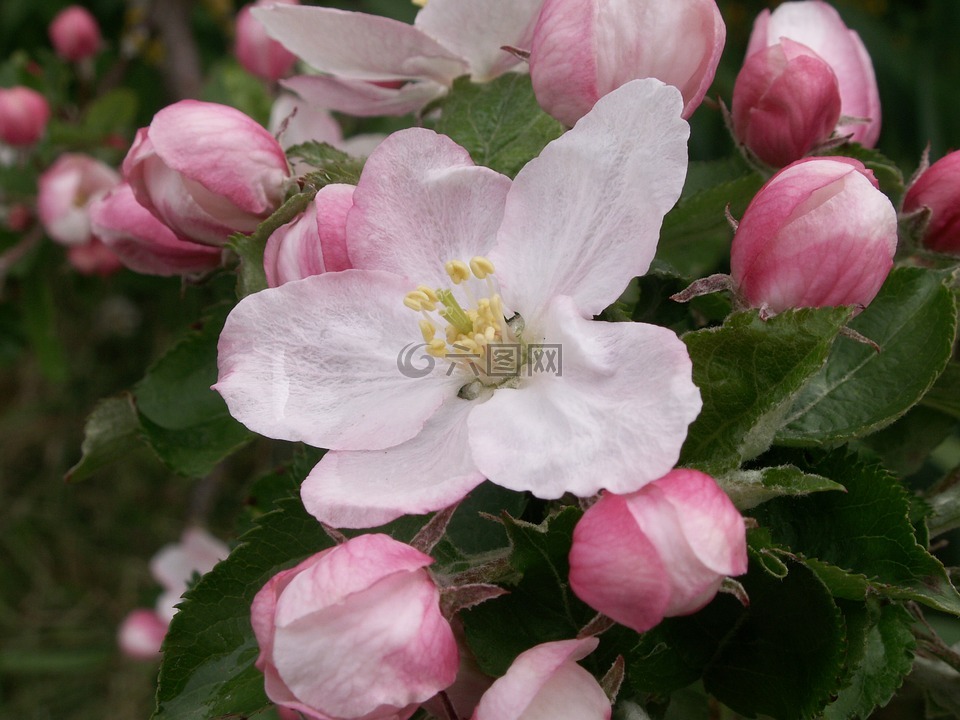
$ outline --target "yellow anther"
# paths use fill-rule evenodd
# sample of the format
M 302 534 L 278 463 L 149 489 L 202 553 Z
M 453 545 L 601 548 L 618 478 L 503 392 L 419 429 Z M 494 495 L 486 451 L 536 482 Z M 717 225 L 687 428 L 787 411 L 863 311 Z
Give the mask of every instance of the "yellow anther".
M 494 266 L 490 260 L 482 256 L 474 256 L 470 262 L 470 268 L 477 279 L 484 279 L 489 275 L 495 274 Z
M 431 310 L 436 308 L 427 295 L 419 290 L 415 290 L 407 293 L 404 298 L 404 305 L 416 311 L 427 310 Z
M 464 261 L 456 260 L 450 260 L 445 265 L 445 270 L 450 277 L 454 284 L 458 284 L 470 278 L 470 269 Z
M 488 343 L 489 342 L 493 342 L 496 337 L 496 328 L 492 326 L 487 326 L 484 332 L 484 335 Z
M 421 8 L 426 6 L 428 1 L 429 0 L 411 0 L 412 3 L 417 6 L 421 7 Z
M 430 341 L 427 346 L 426 352 L 432 356 L 443 359 L 447 354 L 447 346 L 443 339 L 437 338 Z
M 417 291 L 421 292 L 428 298 L 430 302 L 435 304 L 439 302 L 438 296 L 435 290 L 429 287 L 424 285 L 417 286 Z
M 424 341 L 429 344 L 433 341 L 436 333 L 436 326 L 431 322 L 425 319 L 420 319 L 419 325 Z

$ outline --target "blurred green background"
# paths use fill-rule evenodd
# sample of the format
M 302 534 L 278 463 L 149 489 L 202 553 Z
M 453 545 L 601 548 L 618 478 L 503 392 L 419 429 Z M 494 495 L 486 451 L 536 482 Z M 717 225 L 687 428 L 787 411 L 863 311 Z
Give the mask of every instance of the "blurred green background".
M 248 479 L 277 461 L 254 444 L 201 482 L 174 476 L 144 449 L 79 484 L 65 484 L 63 474 L 78 460 L 84 420 L 99 399 L 127 390 L 208 304 L 231 293 L 232 280 L 224 277 L 196 286 L 123 272 L 105 279 L 80 276 L 69 267 L 61 248 L 47 242 L 37 247 L 0 283 L 0 720 L 59 718 L 133 720 L 149 717 L 157 664 L 128 661 L 116 653 L 115 630 L 126 613 L 135 607 L 152 605 L 159 591 L 146 569 L 149 557 L 165 543 L 176 540 L 188 521 L 201 520 L 221 537 L 230 540 L 233 522 L 243 508 Z M 838 0 L 834 5 L 863 38 L 875 63 L 883 105 L 883 130 L 879 147 L 910 175 L 928 142 L 934 159 L 960 146 L 960 100 L 956 94 L 960 68 L 960 3 L 956 0 Z M 109 48 L 98 58 L 98 78 L 109 76 L 136 93 L 132 121 L 115 146 L 95 150 L 102 158 L 118 163 L 135 126 L 146 124 L 154 112 L 172 99 L 164 88 L 163 58 L 184 50 L 135 35 L 149 2 L 97 0 L 84 3 L 100 20 Z M 46 35 L 47 23 L 66 2 L 0 0 L 0 86 L 19 82 L 35 63 L 49 79 L 65 138 L 78 110 L 71 104 L 87 91 L 53 58 Z M 184 3 L 208 81 L 203 92 L 208 99 L 235 99 L 262 118 L 268 107 L 266 90 L 229 60 L 229 34 L 235 6 L 228 0 Z M 729 40 L 711 94 L 729 100 L 755 13 L 775 3 L 720 0 Z M 705 159 L 728 155 L 733 149 L 716 109 L 705 105 L 695 113 L 691 157 Z M 417 9 L 405 0 L 370 0 L 336 5 L 409 19 Z M 920 717 L 917 701 L 908 697 L 884 715 L 889 718 Z M 139 44 L 133 57 L 120 61 L 121 37 Z M 0 229 L 0 254 L 17 244 L 17 235 Z

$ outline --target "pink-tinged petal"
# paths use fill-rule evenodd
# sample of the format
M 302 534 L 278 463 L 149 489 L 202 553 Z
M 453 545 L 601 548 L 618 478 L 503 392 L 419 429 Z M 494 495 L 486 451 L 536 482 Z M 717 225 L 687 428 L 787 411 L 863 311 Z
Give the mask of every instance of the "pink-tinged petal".
M 642 68 L 643 77 L 657 78 L 679 89 L 684 99 L 683 117 L 689 117 L 699 105 L 712 82 L 725 42 L 725 26 L 715 0 L 674 0 L 668 3 L 652 1 L 614 0 L 607 11 L 598 14 L 597 43 L 601 60 L 598 64 L 598 88 L 602 95 L 637 76 L 638 68 Z
M 466 60 L 471 76 L 479 82 L 487 81 L 507 71 L 521 62 L 515 56 L 501 49 L 506 46 L 528 49 L 535 23 L 543 0 L 473 0 L 466 2 L 459 0 L 431 0 L 417 15 L 414 25 Z
M 426 78 L 445 85 L 468 70 L 465 60 L 415 27 L 386 17 L 319 7 L 275 6 L 254 9 L 253 14 L 266 28 L 268 33 L 307 63 L 321 72 L 356 80 L 381 81 Z
M 332 110 L 360 117 L 405 115 L 417 111 L 429 102 L 445 93 L 446 86 L 430 81 L 409 82 L 398 88 L 380 86 L 371 82 L 320 76 L 296 76 L 280 84 L 307 100 Z
M 359 535 L 351 541 L 326 550 L 298 566 L 284 585 L 276 590 L 280 597 L 274 609 L 274 623 L 279 627 L 287 626 L 315 612 L 349 602 L 352 595 L 363 591 L 382 579 L 396 573 L 408 573 L 428 566 L 434 562 L 431 557 L 404 543 L 399 542 L 383 534 Z
M 282 202 L 288 170 L 287 161 L 280 145 L 268 131 L 240 111 L 227 106 L 191 100 L 184 100 L 163 109 L 156 114 L 147 132 L 154 150 L 166 166 L 199 185 L 211 194 L 209 201 L 195 194 L 199 204 L 218 201 L 231 203 L 242 212 L 259 216 L 271 213 Z M 242 148 L 242 156 L 238 154 L 238 148 Z
M 558 498 L 567 491 L 584 498 L 604 489 L 620 493 L 631 492 L 662 476 L 675 464 L 689 424 L 696 418 L 701 406 L 699 391 L 691 380 L 691 363 L 685 346 L 672 331 L 656 326 L 637 323 L 603 323 L 583 319 L 571 298 L 560 297 L 551 305 L 544 327 L 544 341 L 560 345 L 559 374 L 553 374 L 547 365 L 522 380 L 519 389 L 499 388 L 487 402 L 476 407 L 468 420 L 471 446 L 477 466 L 492 482 L 517 491 L 527 490 L 544 499 Z
M 117 637 L 119 648 L 124 655 L 136 659 L 150 660 L 159 659 L 161 647 L 168 627 L 167 623 L 151 610 L 139 609 L 128 614 L 119 628 Z
M 315 612 L 276 629 L 273 650 L 273 660 L 279 675 L 286 685 L 304 705 L 322 709 L 334 718 L 360 718 L 379 710 L 402 708 L 400 717 L 407 717 L 406 708 L 418 705 L 454 681 L 458 664 L 456 646 L 450 626 L 438 612 L 439 593 L 424 570 L 411 573 L 396 573 L 351 596 L 350 601 Z M 292 583 L 284 592 L 281 603 L 292 588 Z
M 606 494 L 584 514 L 575 529 L 569 557 L 571 590 L 584 602 L 621 624 L 641 632 L 658 624 L 663 618 L 671 599 L 671 584 L 667 570 L 657 550 L 638 525 L 623 496 Z
M 663 217 L 678 199 L 686 174 L 688 125 L 680 116 L 682 103 L 678 91 L 655 80 L 637 80 L 627 84 L 602 98 L 574 128 L 547 146 L 541 154 L 520 171 L 508 195 L 496 247 L 491 253 L 507 307 L 521 313 L 529 325 L 555 295 L 570 295 L 584 316 L 596 315 L 616 299 L 630 279 L 645 272 L 654 257 Z
M 666 480 L 672 482 L 672 476 L 668 476 L 627 497 L 627 506 L 639 528 L 656 550 L 662 565 L 663 580 L 670 587 L 670 599 L 663 613 L 667 617 L 690 614 L 700 609 L 714 597 L 727 571 L 713 569 L 705 564 L 701 551 L 709 558 L 711 552 L 694 543 L 707 539 L 724 544 L 731 553 L 721 565 L 739 570 L 741 563 L 746 570 L 745 531 L 739 514 L 734 508 L 718 504 L 716 509 L 723 514 L 719 520 L 730 519 L 722 525 L 724 530 L 729 526 L 730 534 L 718 532 L 711 538 L 705 529 L 698 530 L 693 527 L 693 518 L 684 518 L 689 500 L 682 489 L 676 494 L 673 503 L 664 491 Z M 699 514 L 697 519 L 710 525 L 719 524 L 715 518 Z M 635 597 L 639 606 L 644 596 L 640 594 Z M 718 548 L 714 553 L 719 556 L 723 550 Z M 698 509 L 694 506 L 689 510 L 696 514 Z M 647 628 L 632 626 L 640 631 Z M 735 559 L 737 551 L 743 556 Z
M 285 149 L 310 141 L 323 142 L 336 146 L 343 140 L 342 132 L 339 124 L 331 114 L 327 106 L 306 101 L 290 93 L 281 93 L 272 106 L 268 126 L 270 131 L 278 136 L 278 140 Z
M 423 283 L 436 287 L 449 286 L 450 280 L 442 267 L 451 260 L 469 261 L 473 256 L 486 254 L 492 244 L 502 217 L 504 202 L 511 184 L 508 178 L 487 168 L 475 165 L 466 151 L 447 137 L 426 129 L 412 128 L 395 133 L 383 141 L 368 159 L 354 194 L 347 225 L 347 243 L 349 256 L 355 267 L 386 270 L 406 276 L 416 285 Z
M 274 288 L 289 282 L 325 272 L 317 226 L 315 206 L 311 205 L 298 218 L 280 227 L 271 234 L 266 243 L 263 260 L 268 287 Z
M 725 25 L 714 0 L 674 0 L 668 3 L 651 0 L 605 0 L 598 2 L 582 2 L 578 0 L 546 0 L 535 30 L 531 49 L 530 70 L 537 98 L 546 111 L 569 126 L 591 108 L 595 101 L 628 81 L 639 78 L 656 78 L 679 89 L 684 99 L 684 117 L 689 117 L 699 105 L 713 79 L 725 40 Z
M 575 663 L 596 649 L 599 641 L 594 637 L 545 643 L 521 653 L 513 662 L 505 675 L 494 682 L 490 689 L 485 693 L 472 716 L 472 720 L 598 720 L 610 717 L 610 704 L 596 680 L 585 670 Z
M 120 260 L 126 267 L 140 273 L 165 276 L 194 274 L 209 271 L 220 266 L 222 253 L 220 249 L 181 240 L 151 213 L 137 202 L 129 185 L 124 183 L 113 190 L 104 197 L 91 203 L 89 212 L 92 231 Z
M 334 272 L 352 268 L 353 266 L 348 252 L 346 234 L 347 216 L 353 206 L 353 197 L 355 186 L 344 184 L 330 184 L 319 190 L 315 200 L 317 211 L 317 224 L 326 271 Z
M 249 72 L 267 81 L 275 81 L 287 74 L 296 62 L 296 57 L 279 43 L 269 37 L 261 24 L 251 15 L 252 5 L 246 5 L 238 11 L 235 22 L 235 41 L 234 52 L 241 65 Z M 285 2 L 298 4 L 297 0 L 261 0 L 255 4 L 260 7 L 266 2 Z
M 435 373 L 416 381 L 398 370 L 398 356 L 406 345 L 419 339 L 418 315 L 402 304 L 410 282 L 389 273 L 348 270 L 314 276 L 245 297 L 230 314 L 219 341 L 219 382 L 213 387 L 224 397 L 232 415 L 254 431 L 272 438 L 302 441 L 314 446 L 343 450 L 380 450 L 413 438 L 448 395 L 455 394 L 458 380 Z
M 381 525 L 405 514 L 420 514 L 441 509 L 459 501 L 484 480 L 484 476 L 477 470 L 470 451 L 466 420 L 475 404 L 452 395 L 426 423 L 415 437 L 397 446 L 381 451 L 351 452 L 328 452 L 303 482 L 300 495 L 307 510 L 320 521 L 336 527 L 361 528 Z
M 596 32 L 598 2 L 552 2 L 548 0 L 543 5 L 532 39 L 530 66 L 531 79 L 538 101 L 552 116 L 571 127 L 591 109 L 601 95 L 597 79 L 598 50 Z
M 122 269 L 123 265 L 111 249 L 94 237 L 88 243 L 81 245 L 72 245 L 67 248 L 67 258 L 70 265 L 81 274 L 106 277 Z
M 778 43 L 783 36 L 806 45 L 823 58 L 833 69 L 838 79 L 842 101 L 841 112 L 844 116 L 869 119 L 867 123 L 843 125 L 838 128 L 839 133 L 852 134 L 852 140 L 872 148 L 879 136 L 881 121 L 880 99 L 871 59 L 858 34 L 846 26 L 835 8 L 819 0 L 809 0 L 805 2 L 786 2 L 777 7 L 773 14 L 766 10 L 760 15 L 755 23 L 748 48 L 748 55 L 763 47 Z

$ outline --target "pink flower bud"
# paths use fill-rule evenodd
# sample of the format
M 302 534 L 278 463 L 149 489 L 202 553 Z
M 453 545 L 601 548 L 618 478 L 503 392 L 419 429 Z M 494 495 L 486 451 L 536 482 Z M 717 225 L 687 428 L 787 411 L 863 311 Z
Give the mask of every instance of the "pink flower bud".
M 276 81 L 288 74 L 296 62 L 296 56 L 270 37 L 263 26 L 251 13 L 252 8 L 269 6 L 277 4 L 299 4 L 298 0 L 257 0 L 257 2 L 244 6 L 237 14 L 236 25 L 235 55 L 240 63 L 249 73 L 268 81 Z
M 960 254 L 960 151 L 955 151 L 940 159 L 919 176 L 907 191 L 903 204 L 903 212 L 909 213 L 928 208 L 930 213 L 929 220 L 924 230 L 922 241 L 928 248 L 938 252 Z
M 156 113 L 149 127 L 140 129 L 123 163 L 123 172 L 137 200 L 179 236 L 210 245 L 221 246 L 233 232 L 250 233 L 281 204 L 286 191 L 289 175 L 286 158 L 279 144 L 269 132 L 243 113 L 228 106 L 185 99 Z
M 86 275 L 108 276 L 120 270 L 123 266 L 118 257 L 104 244 L 97 237 L 92 237 L 88 242 L 80 245 L 72 245 L 67 248 L 67 257 L 71 266 L 81 274 Z
M 137 202 L 129 185 L 124 183 L 110 191 L 107 195 L 92 202 L 89 211 L 92 231 L 102 242 L 116 254 L 123 265 L 139 273 L 164 276 L 198 274 L 217 268 L 221 263 L 222 251 L 218 248 L 182 240 L 147 210 Z
M 592 652 L 598 645 L 598 639 L 590 637 L 581 639 L 545 643 L 534 647 L 518 655 L 504 676 L 495 681 L 480 701 L 470 720 L 538 720 L 545 717 L 554 720 L 609 720 L 613 708 L 596 679 L 575 662 Z
M 858 161 L 843 157 L 803 159 L 781 170 L 761 188 L 744 213 L 731 245 L 731 276 L 748 305 L 779 312 L 789 308 L 849 305 L 867 305 L 875 297 L 891 268 L 897 244 L 897 216 L 891 202 L 879 189 L 874 175 Z
M 715 595 L 725 577 L 742 574 L 747 570 L 745 528 L 741 515 L 712 478 L 695 470 L 676 469 L 629 495 L 604 494 L 583 516 L 574 531 L 570 556 L 570 583 L 574 593 L 590 606 L 618 622 L 639 632 L 652 628 L 665 617 L 691 614 L 705 606 Z
M 138 609 L 128 614 L 119 628 L 117 639 L 120 650 L 124 655 L 136 659 L 150 660 L 159 659 L 161 646 L 168 627 L 167 623 L 154 612 L 146 609 Z
M 63 59 L 73 62 L 80 61 L 93 56 L 98 52 L 102 40 L 98 23 L 92 14 L 86 9 L 78 5 L 71 5 L 59 12 L 52 21 L 48 30 L 50 39 L 56 53 Z
M 65 245 L 77 246 L 89 243 L 92 237 L 88 210 L 91 202 L 100 197 L 121 182 L 120 175 L 116 171 L 93 157 L 77 153 L 64 153 L 39 177 L 37 205 L 39 218 L 49 236 L 54 240 Z
M 733 92 L 732 111 L 733 130 L 737 138 L 762 161 L 774 167 L 782 167 L 801 158 L 830 137 L 840 118 L 841 102 L 839 87 L 835 74 L 826 62 L 806 46 L 784 38 L 781 42 L 758 51 L 748 58 L 737 77 Z
M 341 184 L 332 184 L 324 187 L 318 192 L 314 201 L 299 218 L 279 228 L 268 239 L 264 254 L 264 265 L 269 287 L 276 287 L 284 283 L 329 271 L 345 270 L 352 267 L 347 254 L 346 239 L 347 214 L 353 205 L 353 192 L 356 186 Z
M 591 109 L 599 98 L 631 80 L 652 77 L 679 88 L 684 100 L 683 116 L 688 118 L 699 105 L 713 79 L 725 41 L 725 25 L 714 0 L 634 0 L 630 2 L 567 0 L 545 0 L 535 28 L 529 57 L 531 78 L 538 101 L 545 111 L 570 127 Z
M 0 142 L 16 147 L 29 146 L 37 142 L 44 134 L 50 114 L 49 106 L 43 95 L 27 87 L 18 86 L 11 88 L 0 88 Z
M 291 569 L 274 576 L 257 594 L 251 608 L 251 621 L 261 651 L 256 666 L 264 672 L 267 696 L 276 704 L 294 709 L 315 720 L 407 720 L 419 705 L 454 682 L 459 661 L 453 631 L 439 610 L 439 591 L 425 568 L 433 559 L 383 534 L 360 535 L 338 546 L 320 552 Z
M 841 119 L 836 131 L 841 135 L 852 135 L 851 140 L 872 148 L 879 138 L 881 119 L 879 93 L 870 56 L 858 34 L 846 26 L 836 9 L 821 0 L 802 0 L 782 3 L 772 13 L 767 9 L 763 10 L 755 21 L 747 52 L 747 58 L 766 47 L 780 43 L 786 38 L 805 45 L 831 66 L 837 78 L 841 100 Z

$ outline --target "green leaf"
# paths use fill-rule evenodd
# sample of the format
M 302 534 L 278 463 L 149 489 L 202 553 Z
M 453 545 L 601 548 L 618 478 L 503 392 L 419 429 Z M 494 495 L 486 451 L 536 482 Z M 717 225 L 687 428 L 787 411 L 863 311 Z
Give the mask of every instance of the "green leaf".
M 921 469 L 935 448 L 957 428 L 957 418 L 925 406 L 925 399 L 892 424 L 864 438 L 860 442 L 878 455 L 881 459 L 885 467 L 901 477 L 908 477 Z
M 272 98 L 265 84 L 242 68 L 233 58 L 218 62 L 207 72 L 205 84 L 201 91 L 201 99 L 208 102 L 213 102 L 231 106 L 238 109 L 264 126 L 268 125 L 272 103 Z
M 494 677 L 502 675 L 517 655 L 539 643 L 575 637 L 596 613 L 572 594 L 568 582 L 569 566 L 567 558 L 570 548 L 573 529 L 582 513 L 577 508 L 567 508 L 537 526 L 505 516 L 504 525 L 512 547 L 510 561 L 513 568 L 521 577 L 517 582 L 506 584 L 510 594 L 485 602 L 461 614 L 468 641 L 482 670 Z
M 879 344 L 881 352 L 861 343 L 845 339 L 835 344 L 825 366 L 798 397 L 784 427 L 777 435 L 776 443 L 788 445 L 818 445 L 841 442 L 864 436 L 888 425 L 903 415 L 924 396 L 940 375 L 950 358 L 957 328 L 957 312 L 952 292 L 945 286 L 943 274 L 916 268 L 899 268 L 892 272 L 878 295 L 866 310 L 850 323 L 850 327 Z
M 801 496 L 816 492 L 844 490 L 843 485 L 817 475 L 805 473 L 793 466 L 763 468 L 758 470 L 737 470 L 717 478 L 717 482 L 740 510 L 749 509 L 775 497 L 784 496 Z
M 287 148 L 287 156 L 300 158 L 316 170 L 306 176 L 312 180 L 310 184 L 317 188 L 334 183 L 343 183 L 355 185 L 358 181 L 363 167 L 363 161 L 335 148 L 327 143 L 315 141 L 310 141 Z
M 276 502 L 277 509 L 260 517 L 227 558 L 206 575 L 188 592 L 172 622 L 164 644 L 164 656 L 160 671 L 154 720 L 203 720 L 226 717 L 245 717 L 267 706 L 263 676 L 253 665 L 259 651 L 249 620 L 251 603 L 256 593 L 276 573 L 333 544 L 318 522 L 306 513 L 297 497 Z
M 84 430 L 85 436 L 81 446 L 82 458 L 66 473 L 65 480 L 70 481 L 79 481 L 87 478 L 100 468 L 109 464 L 142 446 L 140 435 L 140 426 L 135 406 L 129 393 L 101 400 L 87 419 Z
M 138 96 L 134 91 L 128 88 L 117 88 L 95 99 L 88 108 L 84 116 L 83 123 L 86 133 L 96 138 L 103 138 L 111 134 L 117 134 L 122 135 L 135 126 L 138 103 Z
M 824 710 L 824 720 L 851 720 L 869 717 L 874 708 L 883 706 L 889 701 L 913 666 L 913 653 L 916 643 L 911 627 L 914 619 L 901 605 L 881 604 L 875 600 L 869 600 L 865 609 L 857 603 L 857 613 L 864 616 L 864 625 L 856 636 L 850 630 L 856 622 L 853 613 L 846 612 L 849 642 L 848 659 L 851 673 L 847 683 L 835 700 Z
M 41 371 L 47 380 L 54 383 L 66 382 L 68 375 L 68 368 L 65 351 L 57 329 L 57 312 L 51 285 L 53 278 L 48 272 L 33 272 L 23 283 L 22 327 L 36 356 Z M 50 258 L 52 248 L 43 248 L 42 255 L 44 263 L 47 267 L 53 267 L 53 263 L 46 263 Z
M 223 400 L 211 387 L 217 381 L 217 342 L 229 307 L 219 305 L 212 316 L 203 321 L 199 330 L 192 331 L 152 366 L 133 390 L 144 437 L 157 454 L 172 470 L 185 475 L 199 477 L 209 473 L 218 462 L 250 440 L 253 435 L 231 417 Z
M 442 114 L 436 125 L 437 132 L 447 135 L 467 150 L 476 164 L 487 166 L 512 178 L 524 165 L 539 154 L 545 145 L 563 133 L 563 126 L 541 110 L 534 95 L 529 74 L 507 73 L 489 83 L 473 84 L 466 76 L 455 80 L 452 89 L 441 102 Z
M 782 580 L 752 566 L 747 576 L 739 578 L 750 597 L 750 607 L 743 610 L 731 634 L 724 639 L 704 675 L 704 685 L 716 698 L 734 710 L 749 717 L 761 714 L 784 720 L 815 718 L 836 691 L 845 651 L 845 632 L 841 614 L 826 588 L 816 575 L 801 563 L 784 557 L 789 572 Z
M 681 464 L 695 466 L 715 475 L 737 468 L 741 462 L 756 456 L 768 448 L 794 398 L 809 378 L 821 369 L 836 334 L 849 316 L 849 310 L 842 308 L 790 310 L 765 321 L 754 311 L 732 314 L 722 327 L 691 332 L 683 336 L 693 362 L 693 381 L 700 388 L 704 408 L 691 427 L 681 455 Z
M 801 469 L 841 481 L 848 493 L 821 493 L 799 498 L 780 498 L 765 503 L 753 511 L 760 524 L 770 532 L 773 541 L 808 559 L 808 563 L 838 596 L 849 598 L 861 597 L 869 589 L 895 599 L 914 600 L 944 611 L 960 615 L 960 595 L 950 582 L 942 564 L 917 542 L 915 531 L 910 522 L 911 504 L 909 493 L 881 465 L 836 451 L 818 461 L 795 460 Z
M 736 217 L 741 216 L 752 198 L 763 184 L 763 178 L 757 173 L 741 174 L 741 176 L 701 190 L 683 198 L 664 218 L 656 258 L 675 269 L 681 276 L 690 279 L 702 277 L 721 270 L 728 265 L 730 247 L 733 231 L 725 215 L 726 207 Z M 688 177 L 687 185 L 697 186 L 701 181 L 700 177 Z
M 949 362 L 934 386 L 921 399 L 921 404 L 950 415 L 954 418 L 960 418 L 960 362 Z

